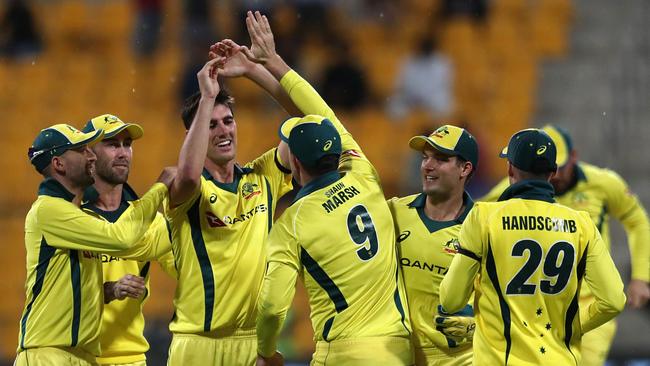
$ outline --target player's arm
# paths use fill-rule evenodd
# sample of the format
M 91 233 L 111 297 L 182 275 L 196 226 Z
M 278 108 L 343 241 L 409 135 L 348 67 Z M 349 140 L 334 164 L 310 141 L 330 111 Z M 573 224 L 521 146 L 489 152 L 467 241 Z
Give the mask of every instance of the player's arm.
M 50 246 L 61 248 L 96 251 L 110 253 L 131 248 L 142 236 L 154 220 L 156 216 L 158 208 L 167 194 L 168 189 L 165 184 L 170 185 L 173 176 L 162 177 L 169 173 L 164 171 L 159 180 L 163 179 L 161 183 L 154 184 L 150 190 L 138 200 L 132 202 L 129 208 L 113 223 L 91 216 L 72 204 L 68 205 L 41 204 L 38 208 L 36 214 L 45 239 Z
M 481 226 L 480 208 L 478 203 L 471 211 L 463 223 L 459 239 L 460 245 L 456 248 L 457 252 L 454 257 L 447 273 L 441 282 L 440 287 L 440 303 L 445 313 L 455 313 L 461 311 L 467 304 L 472 294 L 475 276 L 479 272 L 483 255 L 483 246 L 482 233 L 478 231 Z
M 597 229 L 585 212 L 583 221 L 586 227 L 587 233 L 586 237 L 590 238 L 586 251 L 585 273 L 584 276 L 585 280 L 593 294 L 595 299 L 589 306 L 580 308 L 580 316 L 582 332 L 585 333 L 603 324 L 612 319 L 616 316 L 623 310 L 626 300 L 623 283 L 611 257 Z
M 482 197 L 476 201 L 496 202 L 500 197 L 505 190 L 509 187 L 510 183 L 508 178 L 506 177 L 498 183 L 486 194 Z
M 620 221 L 625 230 L 630 251 L 632 272 L 630 282 L 628 286 L 628 303 L 634 308 L 642 308 L 650 299 L 650 289 L 649 285 L 650 279 L 650 222 L 646 211 L 636 196 L 631 191 L 623 179 L 612 171 L 610 174 L 611 180 L 606 187 L 608 195 L 608 207 L 613 217 Z
M 297 253 L 297 243 L 289 228 L 289 217 L 284 216 L 274 226 L 267 241 L 269 252 L 268 266 L 262 286 L 258 302 L 257 330 L 258 348 L 258 354 L 266 358 L 271 357 L 275 354 L 277 347 L 277 340 L 287 313 L 295 293 L 295 284 L 297 279 L 299 267 L 299 261 Z
M 162 214 L 157 213 L 156 217 L 142 237 L 138 240 L 134 246 L 126 250 L 112 254 L 113 256 L 131 260 L 144 261 L 158 260 L 166 254 L 171 252 L 171 245 L 167 223 Z
M 335 115 L 333 111 L 311 85 L 287 65 L 285 61 L 276 53 L 273 35 L 267 18 L 258 12 L 254 14 L 249 11 L 246 21 L 252 44 L 251 49 L 242 46 L 242 51 L 253 61 L 261 64 L 277 79 L 292 101 L 304 115 L 313 114 L 328 118 L 333 124 L 341 136 L 343 151 L 354 150 L 359 157 L 364 156 L 359 146 Z M 280 146 L 281 159 L 288 162 L 288 148 Z M 287 137 L 291 127 L 284 124 L 281 133 Z
M 189 130 L 188 130 L 179 154 L 177 176 L 170 190 L 169 208 L 174 208 L 196 196 L 200 186 L 201 176 L 207 153 L 209 140 L 211 117 L 215 104 L 215 100 L 220 90 L 217 78 L 219 68 L 224 62 L 224 57 L 216 57 L 206 63 L 197 75 L 201 96 L 195 116 Z

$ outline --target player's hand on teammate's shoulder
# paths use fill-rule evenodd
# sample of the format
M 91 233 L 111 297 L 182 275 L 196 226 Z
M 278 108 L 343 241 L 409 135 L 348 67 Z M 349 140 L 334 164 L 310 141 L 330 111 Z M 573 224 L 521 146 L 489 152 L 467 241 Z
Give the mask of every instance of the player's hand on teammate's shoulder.
M 210 60 L 219 57 L 225 58 L 225 62 L 219 74 L 225 77 L 231 78 L 244 76 L 248 76 L 258 65 L 246 57 L 243 52 L 243 47 L 229 39 L 225 39 L 210 46 L 209 56 Z
M 266 358 L 260 355 L 258 355 L 256 363 L 256 366 L 283 366 L 284 364 L 284 359 L 281 353 L 276 351 L 276 352 L 272 357 Z
M 634 309 L 640 309 L 646 305 L 650 299 L 650 287 L 648 283 L 641 280 L 636 280 L 634 279 L 629 282 L 628 286 L 627 295 L 627 303 Z
M 166 185 L 168 189 L 170 189 L 175 178 L 177 173 L 177 167 L 173 166 L 169 167 L 164 167 L 157 180 L 157 182 L 162 183 Z
M 250 49 L 244 46 L 241 47 L 242 52 L 248 57 L 248 59 L 256 63 L 264 64 L 277 55 L 275 48 L 275 44 L 273 34 L 271 30 L 269 22 L 266 16 L 257 11 L 254 13 L 250 11 L 247 13 L 246 24 L 251 41 L 251 45 Z

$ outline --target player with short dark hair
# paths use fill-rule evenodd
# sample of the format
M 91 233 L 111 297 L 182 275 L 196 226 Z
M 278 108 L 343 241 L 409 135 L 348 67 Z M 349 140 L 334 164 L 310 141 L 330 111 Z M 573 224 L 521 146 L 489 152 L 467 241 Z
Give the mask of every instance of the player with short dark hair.
M 281 364 L 281 357 L 276 351 L 277 339 L 294 294 L 298 275 L 303 279 L 309 297 L 316 349 L 311 365 L 410 365 L 413 361 L 410 343 L 410 327 L 403 286 L 399 276 L 393 222 L 380 185 L 377 172 L 331 109 L 311 86 L 286 64 L 275 51 L 273 36 L 267 18 L 257 13 L 248 13 L 247 24 L 252 42 L 251 49 L 243 48 L 243 52 L 264 65 L 280 82 L 294 102 L 306 116 L 287 120 L 281 127 L 282 139 L 288 142 L 292 175 L 302 186 L 294 201 L 276 222 L 268 238 L 268 266 L 259 299 L 257 325 L 259 364 Z
M 631 278 L 627 287 L 628 304 L 634 309 L 639 309 L 646 305 L 650 298 L 650 222 L 646 211 L 636 195 L 630 189 L 622 177 L 613 171 L 595 166 L 579 160 L 570 135 L 563 128 L 553 125 L 547 125 L 542 128 L 553 140 L 557 148 L 557 159 L 558 171 L 550 181 L 554 188 L 557 202 L 574 209 L 588 212 L 592 220 L 596 225 L 605 243 L 606 248 L 610 249 L 610 216 L 618 220 L 626 231 L 631 258 Z M 583 355 L 582 366 L 599 366 L 604 364 L 616 332 L 616 319 L 613 320 L 589 333 L 585 334 L 582 345 Z M 495 201 L 508 185 L 506 178 L 480 200 Z M 585 285 L 580 292 L 580 307 L 587 307 L 594 299 L 589 287 Z
M 92 216 L 79 209 L 84 190 L 94 182 L 93 174 L 96 157 L 88 147 L 101 139 L 104 130 L 84 133 L 66 124 L 58 124 L 40 131 L 28 152 L 32 165 L 46 178 L 39 186 L 38 197 L 27 215 L 25 225 L 25 238 L 27 273 L 26 286 L 26 304 L 21 317 L 18 352 L 15 365 L 95 365 L 95 358 L 100 352 L 99 337 L 103 299 L 101 258 L 95 252 L 113 253 L 133 247 L 154 220 L 158 207 L 167 194 L 167 189 L 174 177 L 173 170 L 165 169 L 156 184 L 113 223 Z
M 101 354 L 97 359 L 98 364 L 122 365 L 127 364 L 133 366 L 146 364 L 145 352 L 150 348 L 144 336 L 145 321 L 142 311 L 145 302 L 150 293 L 149 280 L 149 272 L 152 260 L 158 261 L 166 272 L 175 278 L 174 260 L 165 219 L 159 212 L 154 221 L 141 240 L 144 245 L 138 245 L 135 249 L 113 253 L 101 253 L 104 288 L 104 304 L 100 334 Z M 115 222 L 138 197 L 134 190 L 127 182 L 131 165 L 133 141 L 142 137 L 144 132 L 140 125 L 124 122 L 114 115 L 106 114 L 92 118 L 84 127 L 83 132 L 105 131 L 102 139 L 91 148 L 97 159 L 95 165 L 94 185 L 86 189 L 82 208 L 110 222 Z
M 421 153 L 422 157 L 421 167 L 422 193 L 387 200 L 395 223 L 399 254 L 413 330 L 412 340 L 414 348 L 416 365 L 472 365 L 472 335 L 474 328 L 473 309 L 469 303 L 457 314 L 446 314 L 433 318 L 438 312 L 440 282 L 444 277 L 454 256 L 461 225 L 473 206 L 473 201 L 464 187 L 478 166 L 478 145 L 474 137 L 465 129 L 450 125 L 443 125 L 428 136 L 415 136 L 409 142 L 410 148 Z
M 582 335 L 613 319 L 623 308 L 625 301 L 622 282 L 606 247 L 597 229 L 586 212 L 577 211 L 555 203 L 552 186 L 549 181 L 557 169 L 555 144 L 544 131 L 536 129 L 527 129 L 515 133 L 500 156 L 507 158 L 510 187 L 503 192 L 498 202 L 480 202 L 476 204 L 462 225 L 457 252 L 447 273 L 440 286 L 440 299 L 443 312 L 456 312 L 464 307 L 474 288 L 475 276 L 480 273 L 476 286 L 476 332 L 474 336 L 474 366 L 499 364 L 518 365 L 540 364 L 579 365 L 581 357 L 580 347 Z M 591 289 L 595 299 L 588 307 L 578 307 L 578 299 L 583 279 Z

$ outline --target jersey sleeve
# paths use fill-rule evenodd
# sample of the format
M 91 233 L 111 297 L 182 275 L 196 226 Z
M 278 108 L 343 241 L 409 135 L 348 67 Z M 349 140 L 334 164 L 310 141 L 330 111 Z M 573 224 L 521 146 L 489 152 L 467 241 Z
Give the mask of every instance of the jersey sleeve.
M 171 252 L 171 245 L 167 223 L 162 214 L 157 213 L 156 217 L 151 225 L 144 234 L 137 242 L 134 246 L 127 250 L 118 252 L 112 255 L 125 259 L 145 261 L 157 260 L 166 254 Z
M 586 257 L 584 279 L 591 290 L 595 299 L 588 307 L 581 307 L 580 314 L 582 332 L 585 333 L 605 323 L 613 318 L 623 310 L 626 300 L 623 283 L 611 257 L 606 247 L 600 234 L 595 226 L 591 221 L 587 213 L 581 213 L 583 216 L 584 227 L 587 227 L 586 239 L 589 240 L 586 249 Z
M 626 231 L 628 243 L 630 249 L 632 269 L 632 279 L 643 280 L 641 281 L 650 282 L 650 224 L 647 213 L 639 201 L 637 196 L 632 193 L 624 180 L 617 174 L 608 170 L 609 175 L 605 188 L 608 200 L 607 205 L 613 217 L 620 221 Z
M 371 177 L 379 182 L 379 177 L 374 167 L 367 158 L 358 144 L 336 116 L 332 110 L 312 86 L 297 73 L 293 70 L 291 70 L 281 78 L 280 83 L 296 106 L 306 115 L 311 114 L 319 115 L 328 118 L 333 124 L 341 136 L 342 152 L 339 168 L 340 172 L 354 171 Z
M 295 293 L 295 286 L 300 266 L 297 241 L 292 231 L 289 216 L 285 215 L 279 219 L 273 227 L 267 240 L 267 247 L 269 252 L 267 270 L 263 282 L 258 303 L 257 331 L 258 345 L 258 353 L 263 356 L 270 357 L 275 353 L 278 339 L 285 318 Z
M 161 183 L 156 183 L 147 193 L 130 205 L 116 222 L 112 223 L 88 214 L 79 208 L 71 204 L 64 206 L 44 203 L 39 206 L 36 213 L 37 220 L 49 245 L 59 248 L 96 251 L 110 253 L 128 249 L 135 245 L 155 219 L 158 208 L 167 194 L 167 187 Z
M 506 177 L 499 182 L 486 194 L 482 197 L 476 201 L 492 202 L 496 202 L 500 197 L 505 190 L 509 187 L 510 183 L 508 178 Z
M 200 185 L 190 197 L 184 202 L 177 206 L 173 208 L 169 206 L 170 200 L 168 199 L 165 200 L 163 206 L 163 210 L 166 217 L 173 219 L 186 214 L 187 212 L 201 195 L 202 194 L 203 184 L 205 184 L 205 180 L 201 176 L 200 181 L 201 181 Z
M 268 180 L 272 196 L 276 200 L 292 190 L 292 178 L 291 171 L 286 169 L 280 164 L 278 155 L 277 148 L 273 148 L 246 165 L 265 176 Z
M 481 226 L 479 216 L 479 207 L 475 206 L 470 212 L 463 223 L 460 234 L 458 247 L 447 273 L 440 284 L 440 302 L 444 311 L 448 313 L 456 313 L 466 306 L 472 295 L 474 287 L 474 280 L 480 269 L 483 252 L 483 245 L 480 232 L 478 231 Z

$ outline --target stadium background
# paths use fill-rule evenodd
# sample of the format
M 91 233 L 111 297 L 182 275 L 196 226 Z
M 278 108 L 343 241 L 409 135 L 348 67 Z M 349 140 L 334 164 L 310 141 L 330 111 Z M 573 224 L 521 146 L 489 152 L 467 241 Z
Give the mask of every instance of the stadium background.
M 184 133 L 179 116 L 181 98 L 195 87 L 195 77 L 210 43 L 228 36 L 243 44 L 249 43 L 243 27 L 244 10 L 259 9 L 269 14 L 279 53 L 323 93 L 379 170 L 387 197 L 410 193 L 418 187 L 417 158 L 407 147 L 408 138 L 447 122 L 464 125 L 477 136 L 481 147 L 480 170 L 470 190 L 477 198 L 505 173 L 505 164 L 495 156 L 515 130 L 550 122 L 562 125 L 571 132 L 583 160 L 621 172 L 646 207 L 650 207 L 649 169 L 650 105 L 650 3 L 643 0 L 616 2 L 604 0 L 440 0 L 278 1 L 138 0 L 27 0 L 37 38 L 10 48 L 11 29 L 29 27 L 29 17 L 7 16 L 10 1 L 0 2 L 0 58 L 1 170 L 0 225 L 2 251 L 0 266 L 6 277 L 0 284 L 0 364 L 11 364 L 15 353 L 20 313 L 23 307 L 25 267 L 22 225 L 40 179 L 27 160 L 25 152 L 40 129 L 55 123 L 70 123 L 80 128 L 90 117 L 108 112 L 144 126 L 146 136 L 136 142 L 130 183 L 141 193 L 154 181 L 163 166 L 175 164 Z M 396 81 L 402 63 L 415 53 L 424 37 L 434 39 L 441 55 L 449 61 L 448 105 L 437 112 L 415 107 L 398 113 L 388 107 L 394 102 Z M 249 80 L 226 80 L 237 101 L 235 112 L 239 130 L 239 162 L 246 162 L 277 143 L 276 128 L 286 115 Z M 151 295 L 146 308 L 149 365 L 164 364 L 169 337 L 166 327 L 172 313 L 173 282 L 155 266 Z M 631 359 L 650 358 L 650 310 L 626 311 L 620 318 L 618 334 L 610 355 L 613 362 L 621 364 Z M 298 291 L 281 348 L 292 361 L 308 360 L 313 348 L 305 291 Z M 626 282 L 629 277 L 629 257 L 620 226 L 614 226 L 613 255 Z

